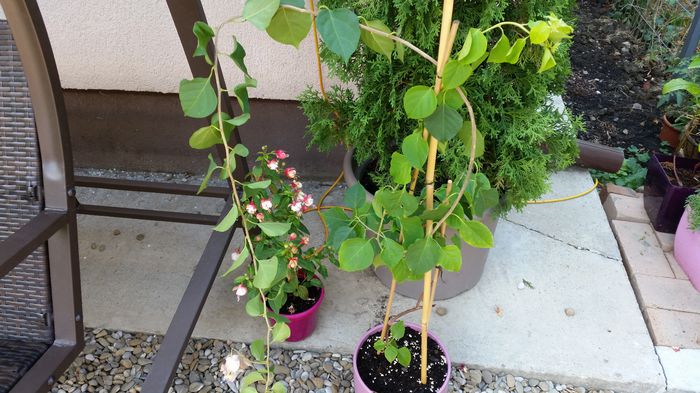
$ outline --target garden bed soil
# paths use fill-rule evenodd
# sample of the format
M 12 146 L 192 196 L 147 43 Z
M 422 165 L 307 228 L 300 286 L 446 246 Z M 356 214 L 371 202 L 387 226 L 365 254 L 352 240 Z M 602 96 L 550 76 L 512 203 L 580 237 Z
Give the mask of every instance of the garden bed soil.
M 660 145 L 659 134 L 662 115 L 657 108 L 657 100 L 663 80 L 663 67 L 643 63 L 645 46 L 624 24 L 610 16 L 611 3 L 604 0 L 579 0 L 578 5 L 578 20 L 575 27 L 573 43 L 570 52 L 572 67 L 572 74 L 568 82 L 564 100 L 574 114 L 583 118 L 587 131 L 582 133 L 578 138 L 614 147 L 637 146 L 648 151 L 658 151 Z
M 280 312 L 284 315 L 293 315 L 301 313 L 308 310 L 316 304 L 320 296 L 321 292 L 321 288 L 312 286 L 313 287 L 308 287 L 309 295 L 308 299 L 305 300 L 295 296 L 288 296 L 287 302 L 281 307 Z
M 366 386 L 376 393 L 435 393 L 442 387 L 447 377 L 447 365 L 446 358 L 439 346 L 432 338 L 428 337 L 428 383 L 424 385 L 420 384 L 420 365 L 421 337 L 420 333 L 407 326 L 404 337 L 397 342 L 399 346 L 407 346 L 411 352 L 412 358 L 409 367 L 405 368 L 397 362 L 389 363 L 383 354 L 378 354 L 372 345 L 381 337 L 379 332 L 372 335 L 363 343 L 358 353 L 357 365 L 359 374 Z
M 693 189 L 700 189 L 700 167 L 695 171 L 685 168 L 676 167 L 676 170 L 678 177 L 683 184 L 679 184 L 674 173 L 673 166 L 673 162 L 662 162 L 660 163 L 666 174 L 669 180 L 674 186 L 683 187 L 687 187 Z

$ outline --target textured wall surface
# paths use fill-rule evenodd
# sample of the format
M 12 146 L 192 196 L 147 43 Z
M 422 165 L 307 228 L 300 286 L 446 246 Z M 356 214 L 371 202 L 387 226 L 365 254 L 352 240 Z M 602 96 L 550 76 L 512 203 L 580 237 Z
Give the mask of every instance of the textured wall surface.
M 41 8 L 54 51 L 63 88 L 164 92 L 176 92 L 180 79 L 189 77 L 190 73 L 165 1 L 155 0 L 86 1 L 82 0 L 38 0 Z M 258 89 L 251 89 L 251 96 L 258 98 L 293 99 L 308 85 L 316 85 L 316 67 L 312 40 L 308 36 L 298 49 L 275 42 L 265 33 L 246 23 L 224 29 L 222 38 L 235 34 L 248 52 L 247 62 L 250 73 L 259 80 Z M 244 0 L 202 0 L 210 24 L 214 26 L 231 17 L 242 14 Z M 231 86 L 243 77 L 228 61 L 223 61 L 225 77 Z M 222 39 L 224 52 L 230 49 L 232 40 Z

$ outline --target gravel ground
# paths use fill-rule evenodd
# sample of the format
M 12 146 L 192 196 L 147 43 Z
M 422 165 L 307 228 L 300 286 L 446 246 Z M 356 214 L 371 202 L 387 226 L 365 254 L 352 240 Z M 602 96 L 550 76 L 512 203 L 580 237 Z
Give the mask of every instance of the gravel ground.
M 162 336 L 139 333 L 130 333 L 101 329 L 87 330 L 85 349 L 51 390 L 56 393 L 85 392 L 115 393 L 120 392 L 138 392 L 161 342 Z M 291 393 L 304 392 L 327 393 L 355 392 L 352 386 L 352 360 L 350 355 L 331 353 L 317 353 L 300 350 L 288 350 L 274 349 L 271 355 L 276 365 L 276 379 L 285 381 Z M 238 385 L 224 382 L 218 367 L 222 361 L 232 350 L 250 356 L 245 344 L 206 339 L 193 339 L 186 349 L 171 392 L 181 393 L 238 392 Z M 497 393 L 513 392 L 614 393 L 610 391 L 594 390 L 530 378 L 501 374 L 487 370 L 471 369 L 456 364 L 452 377 L 453 391 L 474 393 L 478 392 Z

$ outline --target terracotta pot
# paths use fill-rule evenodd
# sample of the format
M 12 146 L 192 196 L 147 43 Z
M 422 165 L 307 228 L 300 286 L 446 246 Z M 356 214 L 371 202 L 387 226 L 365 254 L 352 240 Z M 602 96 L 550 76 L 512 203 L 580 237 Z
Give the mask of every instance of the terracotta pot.
M 663 141 L 666 141 L 671 147 L 675 149 L 679 145 L 680 141 L 680 130 L 676 129 L 673 125 L 668 119 L 666 115 L 664 115 L 661 122 L 661 129 L 659 134 L 659 138 Z
M 678 263 L 686 274 L 696 290 L 700 291 L 700 231 L 693 231 L 690 227 L 689 220 L 691 209 L 687 206 L 680 220 L 676 233 L 674 244 L 674 255 Z
M 360 348 L 370 336 L 378 332 L 380 332 L 383 326 L 380 324 L 366 332 L 359 341 L 353 353 L 353 368 L 354 388 L 356 393 L 374 393 L 363 381 L 358 371 L 357 361 Z M 446 379 L 440 388 L 436 393 L 446 393 L 448 390 L 451 373 L 451 360 L 443 343 L 435 336 L 432 333 L 428 332 L 429 337 L 433 339 L 438 345 L 445 357 L 447 365 Z M 420 326 L 412 323 L 405 322 L 405 326 L 419 332 L 421 331 Z
M 476 286 L 482 276 L 490 249 L 486 248 L 475 248 L 463 242 L 461 246 L 463 264 L 459 272 L 444 272 L 436 290 L 435 300 L 442 300 L 454 297 Z M 366 165 L 356 166 L 352 156 L 355 148 L 351 148 L 346 154 L 344 161 L 344 176 L 348 187 L 356 184 L 366 170 Z M 423 283 L 416 281 L 408 281 L 397 285 L 397 292 L 405 296 L 417 299 L 421 296 L 423 289 Z M 384 266 L 375 269 L 375 273 L 381 282 L 387 287 L 391 286 L 392 277 L 390 271 Z M 497 227 L 498 219 L 489 211 L 480 219 L 493 233 Z M 455 233 L 448 228 L 448 239 Z M 372 200 L 373 196 L 369 191 L 367 195 L 368 200 Z
M 666 173 L 661 165 L 661 162 L 672 162 L 674 157 L 653 153 L 649 161 L 647 168 L 647 174 L 644 189 L 644 206 L 653 226 L 657 231 L 669 233 L 675 232 L 683 212 L 686 199 L 696 191 L 689 187 L 680 187 L 671 183 Z M 680 157 L 676 157 L 676 164 L 678 168 L 692 169 L 699 161 Z
M 315 304 L 309 309 L 303 312 L 294 314 L 289 314 L 279 313 L 283 316 L 290 320 L 288 324 L 291 332 L 290 337 L 285 341 L 292 342 L 297 342 L 305 339 L 312 334 L 316 327 L 319 313 L 319 309 L 325 297 L 325 291 L 323 287 L 321 287 L 319 298 Z

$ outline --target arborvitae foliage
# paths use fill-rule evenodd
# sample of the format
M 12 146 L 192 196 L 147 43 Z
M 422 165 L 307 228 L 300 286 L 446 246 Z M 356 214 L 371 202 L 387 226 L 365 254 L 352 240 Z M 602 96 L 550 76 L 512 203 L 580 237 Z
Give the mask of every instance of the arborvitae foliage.
M 486 154 L 478 161 L 478 168 L 485 173 L 504 198 L 504 209 L 520 208 L 546 191 L 550 171 L 570 166 L 577 154 L 575 137 L 581 123 L 568 114 L 568 122 L 561 118 L 566 117 L 547 107 L 548 95 L 561 93 L 570 71 L 567 47 L 561 48 L 555 56 L 557 63 L 556 69 L 542 74 L 536 74 L 541 56 L 541 48 L 532 46 L 524 52 L 518 64 L 483 64 L 464 86 L 474 107 L 479 129 L 486 138 Z M 317 92 L 307 91 L 300 97 L 302 107 L 309 118 L 308 130 L 313 144 L 322 150 L 328 150 L 341 141 L 356 148 L 356 160 L 377 159 L 377 170 L 372 176 L 376 184 L 387 184 L 390 159 L 397 142 L 416 129 L 416 121 L 405 118 L 402 102 L 404 92 L 408 87 L 418 84 L 430 85 L 434 83 L 435 67 L 407 49 L 403 61 L 395 58 L 390 62 L 384 57 L 362 47 L 347 64 L 328 51 L 322 51 L 322 56 L 334 76 L 356 86 L 357 90 L 334 89 L 329 95 L 331 103 L 325 103 Z M 368 20 L 380 19 L 402 36 L 436 58 L 441 16 L 441 0 L 324 0 L 320 2 L 331 8 L 349 7 Z M 505 19 L 524 23 L 553 13 L 571 23 L 573 0 L 474 1 L 456 0 L 454 17 L 462 23 L 454 48 L 459 51 L 468 27 L 486 28 Z M 457 179 L 465 170 L 468 160 L 466 147 L 455 139 L 442 153 L 437 179 Z M 506 28 L 505 32 L 512 41 L 519 32 Z M 495 40 L 501 35 L 497 32 L 490 37 Z

